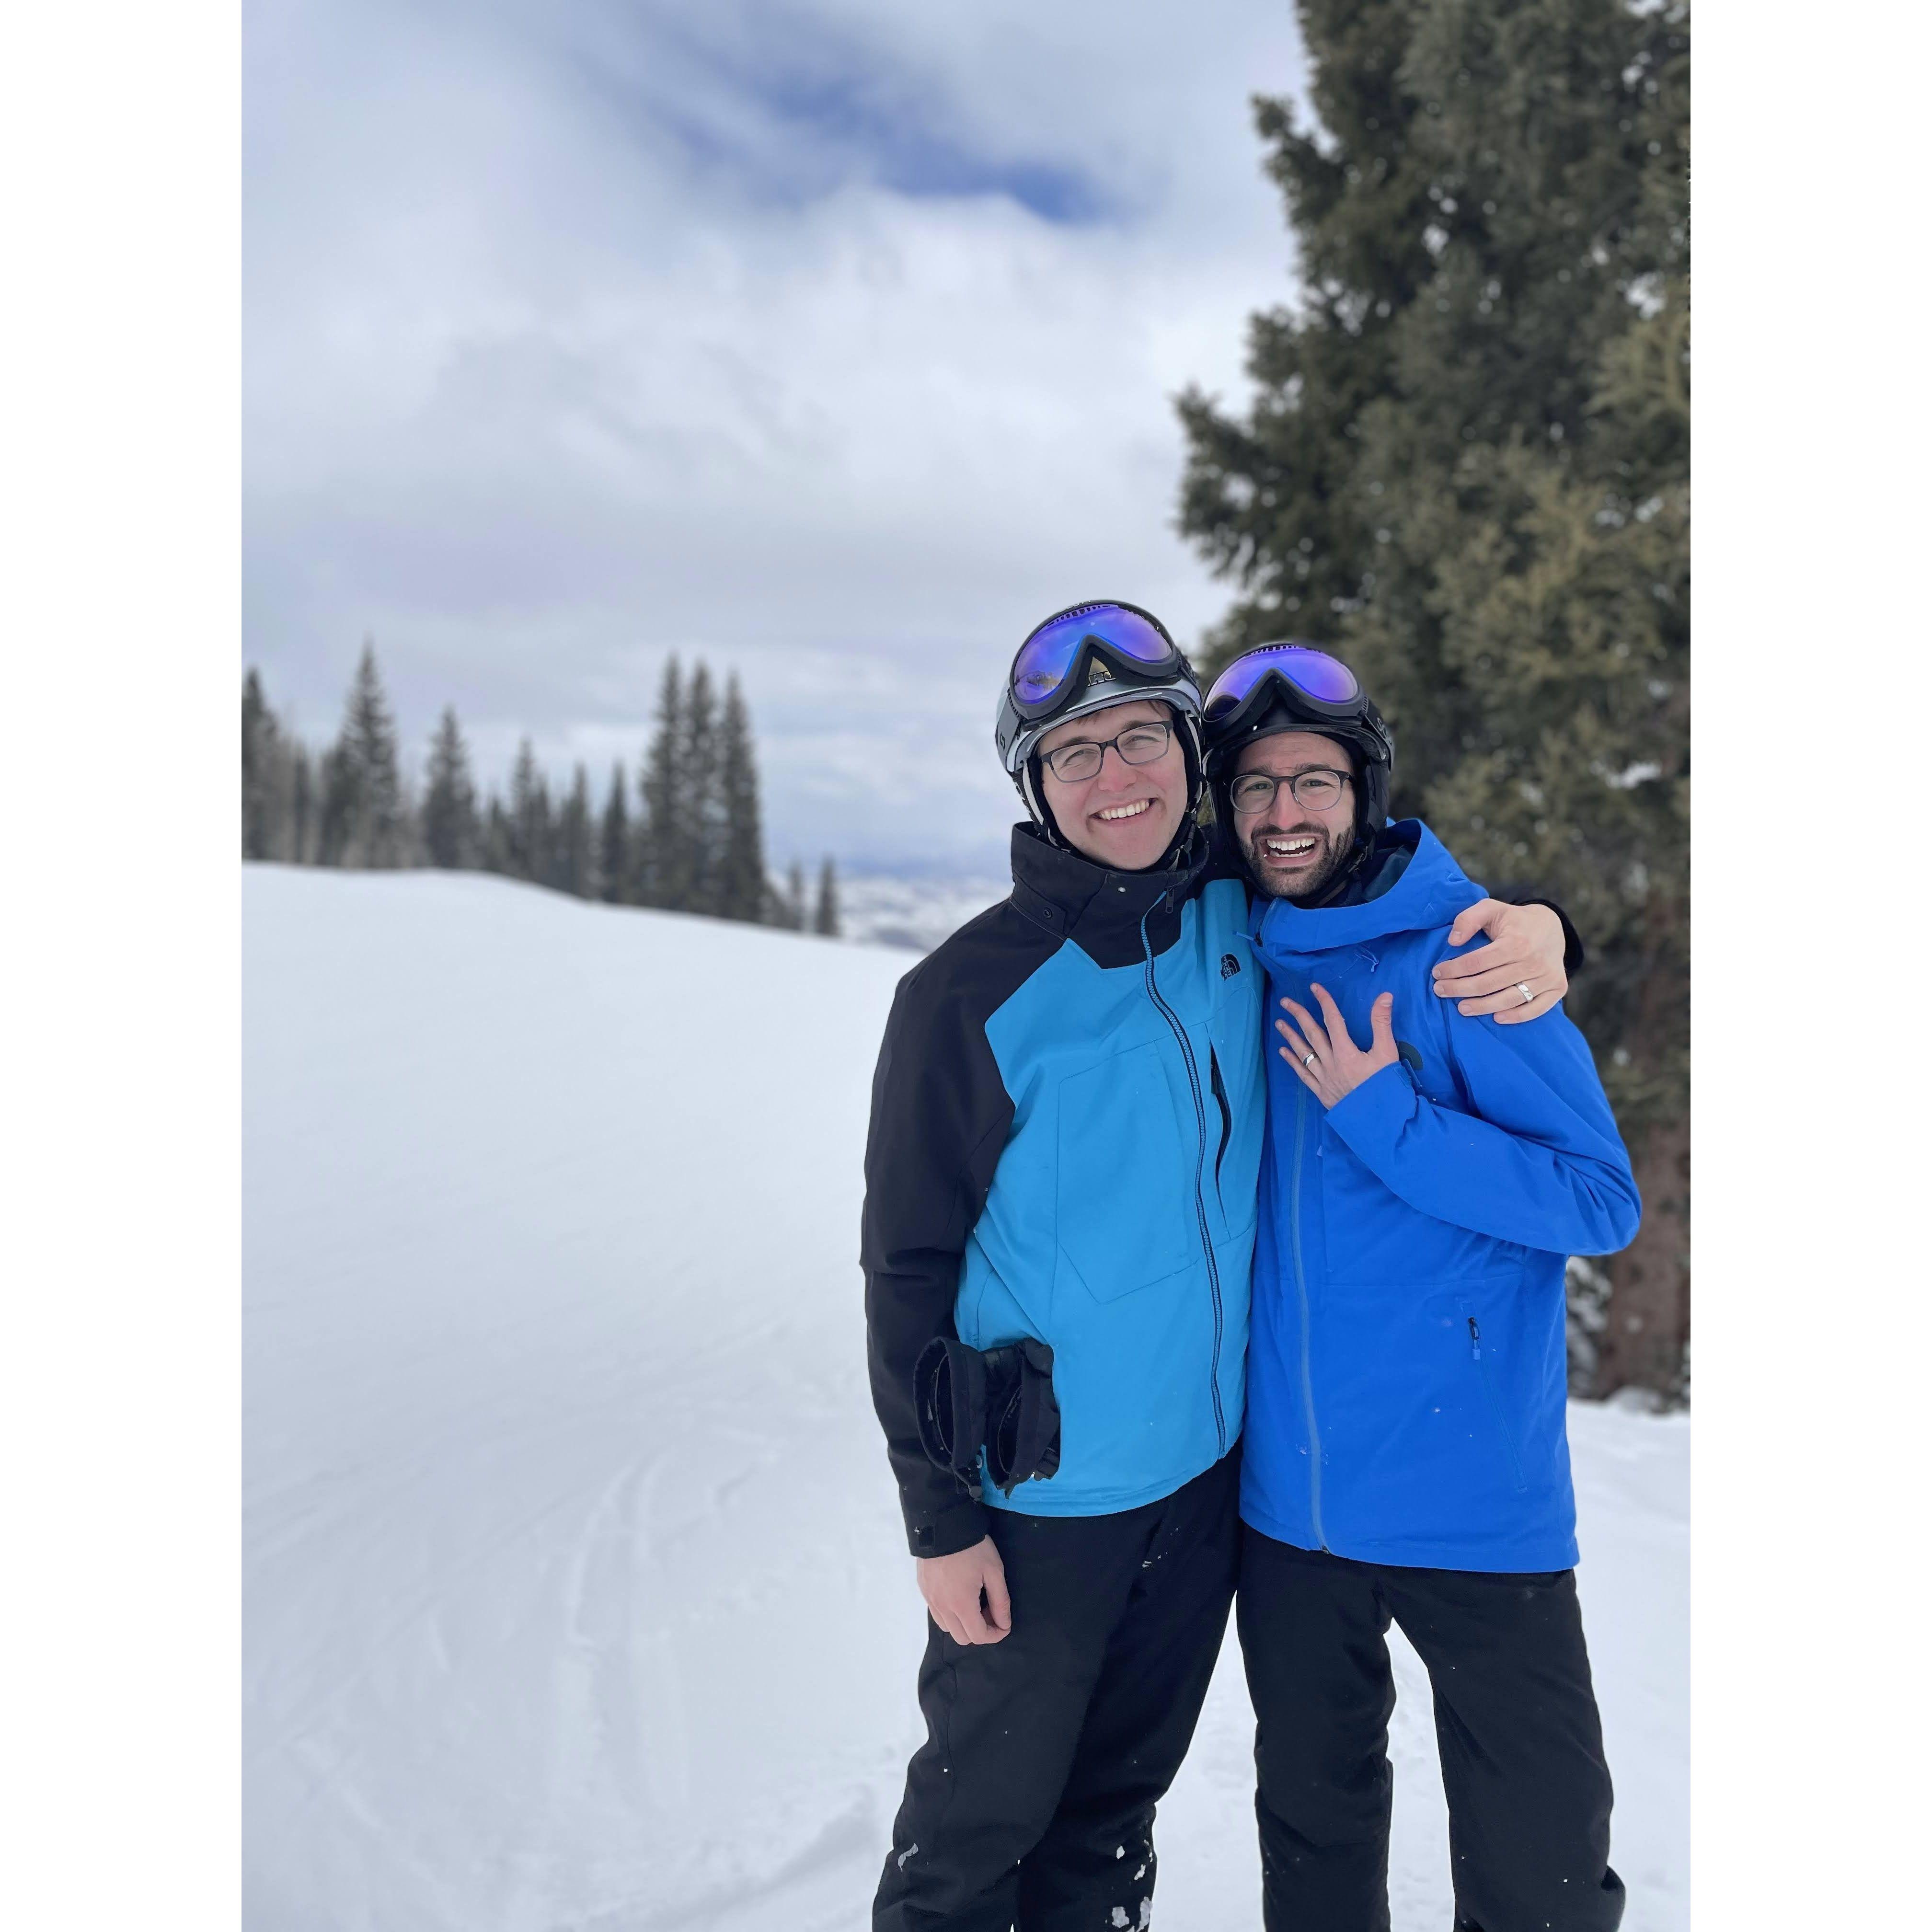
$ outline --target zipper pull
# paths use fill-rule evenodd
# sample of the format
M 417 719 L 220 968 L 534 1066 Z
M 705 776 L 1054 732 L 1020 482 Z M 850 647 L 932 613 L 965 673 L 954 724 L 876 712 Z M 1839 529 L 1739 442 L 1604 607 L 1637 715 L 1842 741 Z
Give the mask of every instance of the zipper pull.
M 1468 1325 L 1471 1338 L 1472 1359 L 1479 1361 L 1480 1358 L 1480 1334 L 1477 1319 L 1472 1316 L 1468 1318 Z

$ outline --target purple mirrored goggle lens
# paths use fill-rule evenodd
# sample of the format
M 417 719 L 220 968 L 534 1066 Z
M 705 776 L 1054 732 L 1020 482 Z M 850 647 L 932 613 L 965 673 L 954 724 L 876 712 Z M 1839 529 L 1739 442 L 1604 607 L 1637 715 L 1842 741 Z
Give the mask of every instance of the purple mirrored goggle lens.
M 1205 716 L 1212 722 L 1238 706 L 1270 671 L 1279 672 L 1304 694 L 1321 703 L 1340 704 L 1351 701 L 1360 694 L 1358 682 L 1348 666 L 1325 652 L 1305 646 L 1262 646 L 1238 658 L 1225 670 L 1212 687 L 1204 706 Z
M 1155 668 L 1169 662 L 1174 647 L 1154 625 L 1134 613 L 1114 605 L 1101 604 L 1055 620 L 1030 635 L 1021 646 L 1012 667 L 1010 686 L 1015 698 L 1023 704 L 1036 704 L 1057 692 L 1072 670 L 1084 642 L 1090 636 L 1098 637 L 1130 659 Z

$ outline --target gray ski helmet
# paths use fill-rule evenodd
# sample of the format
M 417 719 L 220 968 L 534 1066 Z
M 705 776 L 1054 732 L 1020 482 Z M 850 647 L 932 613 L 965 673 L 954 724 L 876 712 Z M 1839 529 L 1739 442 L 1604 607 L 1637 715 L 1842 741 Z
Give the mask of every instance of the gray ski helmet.
M 1188 773 L 1190 814 L 1205 789 L 1202 694 L 1193 668 L 1158 620 L 1139 608 L 1112 599 L 1080 603 L 1055 614 L 1028 633 L 1003 685 L 994 720 L 995 748 L 1034 820 L 1052 832 L 1054 821 L 1039 792 L 1038 742 L 1060 724 L 1126 702 L 1148 698 L 1165 703 L 1175 714 Z M 1047 668 L 1022 665 L 1043 638 L 1051 646 Z

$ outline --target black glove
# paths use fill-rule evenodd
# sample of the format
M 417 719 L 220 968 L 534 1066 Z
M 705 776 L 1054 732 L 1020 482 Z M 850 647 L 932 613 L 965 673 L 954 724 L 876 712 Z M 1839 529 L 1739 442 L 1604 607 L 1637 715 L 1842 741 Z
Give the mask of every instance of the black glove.
M 1058 1468 L 1060 1415 L 1052 1383 L 1052 1348 L 1030 1337 L 981 1352 L 953 1338 L 941 1336 L 927 1345 L 914 1372 L 918 1424 L 922 1445 L 936 1466 L 950 1472 L 976 1502 L 980 1498 L 980 1458 L 982 1446 L 991 1480 L 1006 1496 L 1026 1480 L 1051 1478 Z

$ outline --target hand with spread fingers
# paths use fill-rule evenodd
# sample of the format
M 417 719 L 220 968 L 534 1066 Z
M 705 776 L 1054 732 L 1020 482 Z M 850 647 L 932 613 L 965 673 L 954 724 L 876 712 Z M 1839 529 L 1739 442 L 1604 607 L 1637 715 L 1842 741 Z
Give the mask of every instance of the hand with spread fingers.
M 1468 954 L 1441 961 L 1433 968 L 1434 989 L 1438 997 L 1457 999 L 1459 1012 L 1467 1017 L 1493 1016 L 1498 1024 L 1511 1025 L 1538 1018 L 1556 1006 L 1568 990 L 1562 923 L 1554 910 L 1543 905 L 1514 906 L 1488 898 L 1466 909 L 1455 920 L 1448 937 L 1450 946 L 1464 944 L 1480 932 L 1489 934 L 1490 943 Z
M 1372 1042 L 1366 1051 L 1357 1048 L 1334 1000 L 1319 982 L 1311 982 L 1311 991 L 1322 1012 L 1319 1020 L 1292 999 L 1284 998 L 1280 1004 L 1293 1022 L 1276 1019 L 1274 1027 L 1285 1043 L 1278 1051 L 1325 1108 L 1331 1106 L 1384 1066 L 1396 1064 L 1398 1050 L 1393 1030 L 1393 994 L 1378 996 L 1370 1010 Z

